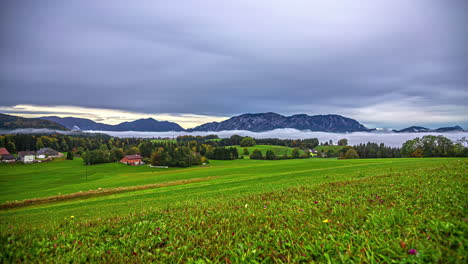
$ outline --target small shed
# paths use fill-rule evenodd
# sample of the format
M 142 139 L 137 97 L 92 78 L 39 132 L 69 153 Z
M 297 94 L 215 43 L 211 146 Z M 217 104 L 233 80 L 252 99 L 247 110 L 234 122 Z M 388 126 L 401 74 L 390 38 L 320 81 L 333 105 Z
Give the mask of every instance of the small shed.
M 125 164 L 134 166 L 135 165 L 142 165 L 145 163 L 141 160 L 143 159 L 142 156 L 138 155 L 125 155 L 120 161 L 120 162 Z
M 24 163 L 30 163 L 34 162 L 35 158 L 36 152 L 32 151 L 21 151 L 19 152 L 18 153 L 18 158 Z

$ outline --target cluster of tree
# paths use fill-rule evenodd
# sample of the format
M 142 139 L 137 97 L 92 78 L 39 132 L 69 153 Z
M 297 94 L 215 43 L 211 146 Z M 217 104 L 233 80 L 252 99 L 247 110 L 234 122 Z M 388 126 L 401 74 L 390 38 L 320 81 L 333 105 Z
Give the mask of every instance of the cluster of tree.
M 338 140 L 338 146 L 347 146 L 348 144 L 348 140 L 345 138 Z
M 206 156 L 208 159 L 219 160 L 230 160 L 239 159 L 239 155 L 238 151 L 236 147 L 228 147 L 230 148 L 222 147 L 215 147 L 207 152 Z
M 87 134 L 73 135 L 54 134 L 48 135 L 26 134 L 18 134 L 16 135 L 0 135 L 0 147 L 5 147 L 11 153 L 16 153 L 20 151 L 36 151 L 45 147 L 51 148 L 61 152 L 66 152 L 71 151 L 76 155 L 80 155 L 87 151 L 100 149 L 104 145 L 107 149 L 116 148 L 121 148 L 125 153 L 129 153 L 133 152 L 140 147 L 143 142 L 147 144 L 150 143 L 147 139 L 135 138 L 111 138 L 110 136 L 103 134 Z
M 359 159 L 360 157 L 356 150 L 354 148 L 350 147 L 346 148 L 343 148 L 340 152 L 339 158 L 342 159 Z
M 268 145 L 273 145 L 284 146 L 293 148 L 297 147 L 301 149 L 310 149 L 314 148 L 319 145 L 319 141 L 317 138 L 303 139 L 294 139 L 296 140 L 288 139 L 267 138 L 265 139 L 255 139 L 257 143 L 257 144 Z
M 190 148 L 186 146 L 167 146 L 163 147 L 159 147 L 156 151 L 154 151 L 151 155 L 150 161 L 152 165 L 157 166 L 185 167 L 196 165 L 201 165 L 204 163 L 208 163 L 208 159 L 200 154 L 199 152 L 195 152 Z
M 264 156 L 260 150 L 256 149 L 255 149 L 250 156 L 250 159 L 263 159 L 268 160 L 289 159 L 309 158 L 310 156 L 305 153 L 301 153 L 300 149 L 296 147 L 292 151 L 291 156 L 288 156 L 286 152 L 281 156 L 277 156 L 272 150 L 267 150 Z
M 255 140 L 253 138 L 249 137 L 245 137 L 241 140 L 240 145 L 242 147 L 248 147 L 255 146 L 257 144 Z
M 414 139 L 406 141 L 403 145 L 401 151 L 402 156 L 407 157 L 468 157 L 468 148 L 464 146 L 468 143 L 465 138 L 462 139 L 456 142 L 453 142 L 449 139 L 445 137 L 441 136 L 426 135 L 421 138 L 418 137 Z
M 81 156 L 83 159 L 84 164 L 89 165 L 99 164 L 103 163 L 116 162 L 120 161 L 124 156 L 124 151 L 120 148 L 115 148 L 115 147 L 109 150 L 105 145 L 102 145 L 99 149 L 86 151 Z M 68 160 L 68 155 L 67 158 Z
M 184 135 L 182 136 L 178 136 L 177 138 L 177 142 L 187 142 L 191 141 L 202 142 L 209 141 L 215 139 L 219 139 L 218 135 L 214 135 L 198 136 Z
M 237 135 L 233 135 L 229 138 L 224 138 L 217 141 L 205 141 L 205 144 L 216 146 L 227 146 L 240 145 L 243 147 L 250 146 L 254 146 L 258 144 L 263 145 L 270 145 L 285 146 L 295 148 L 293 147 L 298 147 L 302 149 L 310 149 L 314 148 L 319 145 L 319 141 L 315 138 L 307 139 L 296 139 L 294 140 L 290 139 L 264 138 L 260 139 L 258 138 L 244 137 Z M 243 144 L 240 143 L 244 140 Z M 245 140 L 245 138 L 249 138 Z
M 367 144 L 361 144 L 353 146 L 353 147 L 361 159 L 362 158 L 400 158 L 401 156 L 400 148 L 394 148 L 387 146 L 386 146 L 382 143 L 380 144 L 368 142 Z

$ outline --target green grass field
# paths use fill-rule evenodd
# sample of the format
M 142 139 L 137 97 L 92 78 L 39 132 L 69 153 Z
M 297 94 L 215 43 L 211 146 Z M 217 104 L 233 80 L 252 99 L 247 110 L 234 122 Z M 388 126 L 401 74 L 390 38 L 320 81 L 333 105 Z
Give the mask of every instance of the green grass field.
M 118 163 L 88 166 L 88 180 L 85 167 L 79 159 L 38 164 L 0 164 L 0 202 L 73 193 L 81 191 L 160 183 L 168 186 L 99 196 L 93 196 L 16 208 L 0 210 L 0 258 L 2 262 L 160 262 L 218 262 L 229 263 L 252 262 L 367 262 L 466 263 L 467 164 L 468 159 L 446 158 L 427 159 L 362 159 L 358 160 L 312 159 L 268 161 L 258 160 L 213 161 L 207 166 L 184 168 L 156 169 L 145 166 L 132 167 Z M 170 185 L 184 179 L 186 184 Z M 415 249 L 417 254 L 409 254 L 410 249 Z
M 151 142 L 154 143 L 175 143 L 178 141 L 175 139 L 152 139 Z
M 283 146 L 271 145 L 258 145 L 251 147 L 247 147 L 248 150 L 250 154 L 256 149 L 260 150 L 264 156 L 266 154 L 267 150 L 270 150 L 274 152 L 276 156 L 282 156 L 286 153 L 289 156 L 291 156 L 293 149 L 293 148 Z M 237 148 L 240 155 L 243 155 L 244 147 L 241 147 L 237 145 L 238 146 L 233 146 Z M 300 150 L 301 155 L 305 151 Z
M 315 149 L 319 152 L 321 152 L 323 149 L 326 153 L 328 150 L 332 150 L 336 153 L 337 153 L 342 149 L 345 147 L 343 146 L 330 145 L 328 146 L 324 145 L 320 145 L 314 148 Z
M 223 138 L 216 138 L 212 139 L 205 140 L 208 141 L 215 141 L 215 142 L 223 140 Z

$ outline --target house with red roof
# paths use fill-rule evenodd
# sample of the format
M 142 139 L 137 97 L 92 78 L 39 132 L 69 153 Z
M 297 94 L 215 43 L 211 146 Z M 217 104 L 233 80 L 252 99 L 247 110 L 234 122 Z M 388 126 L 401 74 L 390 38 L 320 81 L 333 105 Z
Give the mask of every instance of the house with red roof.
M 16 157 L 10 154 L 6 148 L 0 148 L 0 163 L 7 163 L 16 162 Z
M 143 157 L 139 155 L 125 155 L 120 161 L 120 162 L 125 164 L 134 166 L 135 165 L 142 165 L 145 163 L 142 161 Z
M 8 150 L 5 148 L 0 148 L 0 155 L 9 155 L 10 154 Z

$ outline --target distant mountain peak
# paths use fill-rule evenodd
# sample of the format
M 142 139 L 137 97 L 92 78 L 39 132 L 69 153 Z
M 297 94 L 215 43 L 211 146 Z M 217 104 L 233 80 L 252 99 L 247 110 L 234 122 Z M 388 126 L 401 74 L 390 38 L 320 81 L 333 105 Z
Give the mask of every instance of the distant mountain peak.
M 285 116 L 272 112 L 265 113 L 251 113 L 235 116 L 227 120 L 220 122 L 211 122 L 188 130 L 191 131 L 211 131 L 234 130 L 244 130 L 256 132 L 267 131 L 282 128 L 292 128 L 300 130 L 305 130 L 331 132 L 343 132 L 368 131 L 368 129 L 355 120 L 338 115 L 319 115 L 311 116 L 304 114 L 298 114 L 290 116 Z
M 404 129 L 398 130 L 394 130 L 395 132 L 400 133 L 410 133 L 429 132 L 447 132 L 464 131 L 463 128 L 457 125 L 456 126 L 450 127 L 443 127 L 435 129 L 430 129 L 425 127 L 417 126 L 412 126 Z

